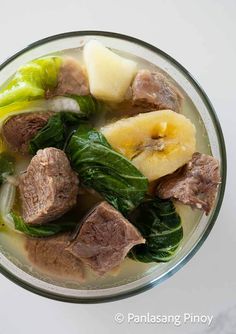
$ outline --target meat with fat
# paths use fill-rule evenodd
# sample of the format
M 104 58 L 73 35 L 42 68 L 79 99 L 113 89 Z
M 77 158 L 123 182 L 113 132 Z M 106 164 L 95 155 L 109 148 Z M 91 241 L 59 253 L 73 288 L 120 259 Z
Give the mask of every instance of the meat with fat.
M 2 134 L 4 139 L 12 150 L 25 154 L 28 153 L 28 146 L 29 142 L 37 133 L 41 129 L 47 124 L 49 117 L 54 113 L 50 112 L 28 112 L 30 113 L 25 113 L 14 116 L 8 119 L 3 125 L 2 130 Z
M 69 233 L 58 234 L 58 235 L 45 238 L 27 238 L 25 246 L 30 262 L 39 268 L 46 273 L 63 279 L 65 278 L 73 280 L 78 280 L 80 281 L 84 279 L 84 266 L 82 262 L 76 257 L 64 249 L 69 245 L 70 237 Z
M 50 98 L 54 96 L 77 95 L 83 96 L 89 94 L 89 86 L 87 77 L 85 72 L 78 61 L 71 57 L 64 58 L 60 70 L 59 68 L 58 80 L 56 88 L 52 90 L 46 91 L 46 98 Z
M 177 88 L 161 73 L 156 71 L 154 72 L 147 70 L 139 70 L 134 80 L 132 85 L 133 97 L 133 101 L 134 105 L 145 107 L 148 111 L 152 110 L 156 110 L 169 109 L 176 112 L 179 112 L 181 108 L 183 98 L 181 94 Z
M 219 163 L 217 159 L 209 155 L 198 153 L 194 153 L 192 159 L 183 167 L 178 170 L 174 173 L 161 178 L 158 184 L 156 193 L 159 197 L 164 199 L 171 198 L 178 200 L 183 203 L 196 207 L 205 211 L 208 216 L 213 206 L 217 192 L 218 186 L 221 180 L 220 174 Z
M 144 243 L 145 241 L 137 229 L 114 208 L 106 202 L 102 202 L 94 207 L 83 220 L 81 228 L 75 236 L 73 241 L 67 249 L 72 254 L 80 259 L 97 273 L 102 275 L 119 265 L 133 246 L 139 244 Z
M 22 205 L 22 216 L 26 223 L 33 224 L 40 224 L 55 220 L 71 209 L 76 203 L 78 191 L 78 177 L 72 169 L 65 153 L 59 149 L 50 147 L 38 151 L 37 153 L 32 159 L 25 173 L 20 176 L 19 185 L 20 196 Z

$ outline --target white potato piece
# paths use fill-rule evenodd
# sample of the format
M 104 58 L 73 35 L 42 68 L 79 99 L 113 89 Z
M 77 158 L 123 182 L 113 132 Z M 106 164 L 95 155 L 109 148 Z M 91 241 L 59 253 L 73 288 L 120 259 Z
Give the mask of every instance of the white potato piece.
M 95 40 L 89 40 L 84 47 L 83 54 L 88 76 L 91 94 L 97 98 L 102 100 L 114 102 L 121 102 L 124 98 L 126 92 L 137 70 L 137 64 L 133 61 L 122 57 L 116 54 L 107 48 L 99 42 Z

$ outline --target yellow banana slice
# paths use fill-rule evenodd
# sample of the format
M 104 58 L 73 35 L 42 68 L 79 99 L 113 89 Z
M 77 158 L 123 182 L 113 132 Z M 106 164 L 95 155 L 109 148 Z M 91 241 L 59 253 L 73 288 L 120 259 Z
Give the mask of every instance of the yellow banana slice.
M 151 181 L 155 180 L 163 176 L 171 173 L 189 161 L 195 151 L 196 141 L 195 135 L 196 133 L 195 126 L 185 116 L 169 110 L 160 110 L 142 114 L 115 122 L 101 128 L 101 131 L 113 148 L 131 160 L 134 165 Z

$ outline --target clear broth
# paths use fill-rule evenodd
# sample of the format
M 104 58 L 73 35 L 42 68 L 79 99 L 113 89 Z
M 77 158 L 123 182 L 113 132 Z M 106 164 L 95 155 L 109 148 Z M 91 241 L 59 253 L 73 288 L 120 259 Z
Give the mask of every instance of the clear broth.
M 127 258 L 123 261 L 120 267 L 102 277 L 98 276 L 88 269 L 86 269 L 86 279 L 83 283 L 69 280 L 62 277 L 57 277 L 38 268 L 28 260 L 27 254 L 25 247 L 26 237 L 22 234 L 2 228 L 0 235 L 0 251 L 11 261 L 23 270 L 37 278 L 50 283 L 65 287 L 81 289 L 91 289 L 108 288 L 128 283 L 144 276 L 148 273 L 154 270 L 158 266 L 162 266 L 166 265 L 153 263 L 147 264 L 131 260 Z M 184 101 L 181 112 L 192 121 L 196 128 L 197 134 L 197 145 L 196 150 L 202 153 L 211 154 L 211 150 L 206 130 L 199 113 L 189 97 L 173 79 L 169 77 L 167 73 L 153 64 L 143 59 L 133 55 L 116 50 L 114 51 L 128 58 L 135 60 L 138 64 L 138 69 L 143 69 L 158 70 L 167 76 L 179 89 L 184 97 Z M 184 231 L 184 239 L 181 246 L 189 239 L 197 226 L 202 216 L 202 212 L 198 210 L 193 210 L 189 207 L 181 204 L 176 204 L 176 207 L 181 217 Z M 125 103 L 116 106 L 108 105 L 108 111 L 100 115 L 93 121 L 97 128 L 117 119 L 127 116 L 126 109 L 127 105 Z M 77 211 L 78 219 L 92 206 L 96 203 L 99 199 L 85 191 L 80 193 L 80 199 L 79 204 L 83 203 Z M 81 48 L 61 50 L 57 55 L 66 56 L 71 56 L 76 58 L 83 64 L 82 52 Z M 17 172 L 19 173 L 25 170 L 30 160 L 21 158 L 16 154 L 17 168 Z

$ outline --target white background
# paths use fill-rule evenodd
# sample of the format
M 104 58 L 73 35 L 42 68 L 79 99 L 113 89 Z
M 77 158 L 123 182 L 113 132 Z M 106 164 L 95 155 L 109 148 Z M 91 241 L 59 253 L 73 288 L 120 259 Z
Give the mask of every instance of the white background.
M 47 300 L 22 289 L 0 275 L 0 334 L 28 334 L 55 333 L 60 334 L 95 333 L 164 333 L 203 333 L 208 327 L 195 325 L 185 326 L 177 328 L 170 324 L 166 325 L 115 323 L 114 316 L 117 312 L 143 314 L 149 312 L 153 314 L 182 314 L 186 312 L 212 314 L 216 316 L 236 303 L 236 226 L 235 215 L 236 167 L 235 163 L 236 119 L 236 37 L 236 1 L 232 0 L 178 0 L 174 1 L 148 0 L 121 0 L 117 1 L 107 0 L 92 1 L 74 0 L 42 0 L 34 1 L 0 0 L 0 62 L 31 42 L 53 34 L 74 30 L 98 29 L 119 32 L 131 35 L 149 42 L 170 54 L 187 68 L 202 85 L 210 98 L 216 110 L 224 132 L 228 156 L 228 180 L 224 203 L 215 227 L 201 249 L 187 265 L 171 278 L 155 288 L 137 296 L 117 302 L 95 305 L 76 305 Z M 230 333 L 222 329 L 221 334 L 236 333 L 236 329 Z

